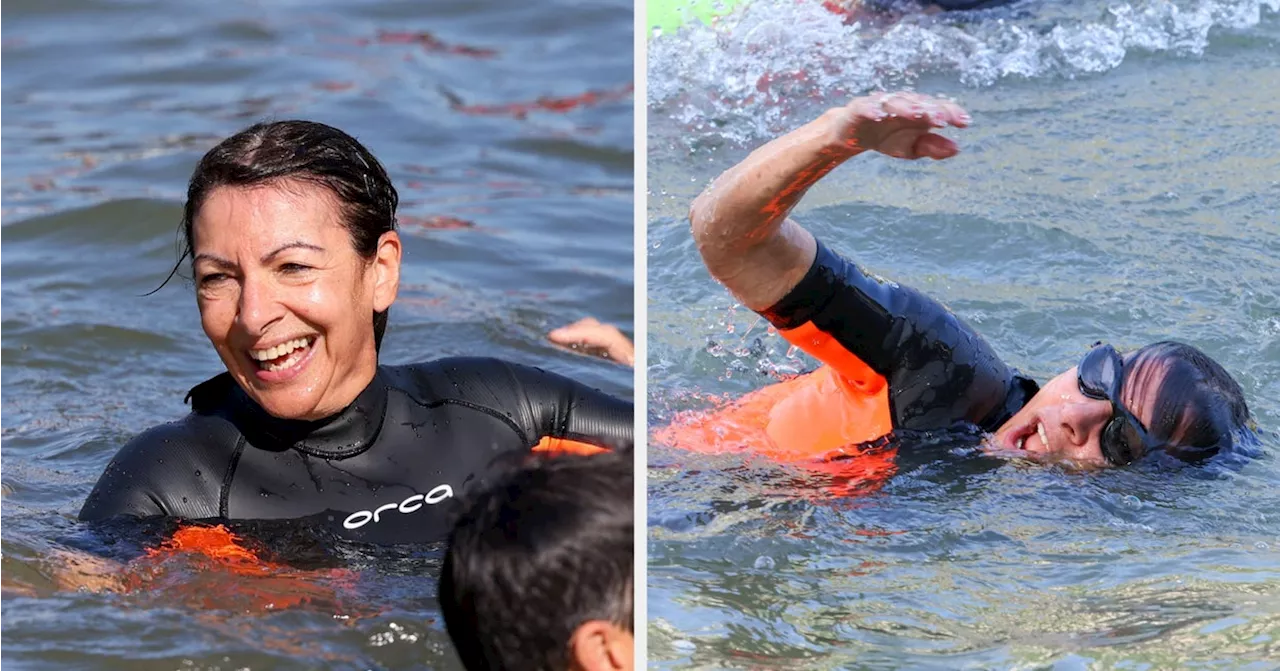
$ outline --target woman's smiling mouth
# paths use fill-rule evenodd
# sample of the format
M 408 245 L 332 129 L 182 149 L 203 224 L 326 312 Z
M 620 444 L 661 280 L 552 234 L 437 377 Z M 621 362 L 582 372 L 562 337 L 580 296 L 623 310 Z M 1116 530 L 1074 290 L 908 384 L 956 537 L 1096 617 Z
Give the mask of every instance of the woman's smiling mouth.
M 312 335 L 292 339 L 269 348 L 248 350 L 249 358 L 256 364 L 258 377 L 265 381 L 280 381 L 291 377 L 309 357 L 317 336 Z

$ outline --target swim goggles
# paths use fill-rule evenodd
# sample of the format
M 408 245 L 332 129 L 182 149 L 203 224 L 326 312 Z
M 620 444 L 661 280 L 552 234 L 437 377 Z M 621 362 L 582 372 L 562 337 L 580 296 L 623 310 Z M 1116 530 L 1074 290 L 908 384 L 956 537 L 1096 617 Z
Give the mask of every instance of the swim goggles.
M 1113 466 L 1127 465 L 1140 457 L 1156 443 L 1138 419 L 1118 401 L 1123 379 L 1123 359 L 1111 345 L 1099 343 L 1086 353 L 1077 368 L 1079 390 L 1087 397 L 1110 402 L 1113 409 L 1112 415 L 1103 428 L 1100 441 L 1102 455 Z

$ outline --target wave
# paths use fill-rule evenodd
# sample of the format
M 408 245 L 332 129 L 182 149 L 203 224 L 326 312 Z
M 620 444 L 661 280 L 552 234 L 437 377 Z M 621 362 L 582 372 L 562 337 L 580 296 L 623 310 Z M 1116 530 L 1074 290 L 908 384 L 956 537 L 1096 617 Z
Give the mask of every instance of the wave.
M 695 22 L 649 40 L 648 102 L 653 116 L 672 121 L 687 131 L 744 141 L 777 133 L 797 109 L 882 88 L 910 87 L 924 76 L 941 76 L 968 87 L 990 87 L 1003 81 L 1069 79 L 1111 71 L 1129 59 L 1153 55 L 1181 58 L 1202 56 L 1213 42 L 1260 36 L 1260 48 L 1272 49 L 1280 27 L 1280 0 L 1133 0 L 1124 3 L 1099 0 L 1065 3 L 1035 0 L 997 9 L 932 15 L 908 15 L 885 25 L 849 24 L 815 0 L 754 0 L 707 24 Z

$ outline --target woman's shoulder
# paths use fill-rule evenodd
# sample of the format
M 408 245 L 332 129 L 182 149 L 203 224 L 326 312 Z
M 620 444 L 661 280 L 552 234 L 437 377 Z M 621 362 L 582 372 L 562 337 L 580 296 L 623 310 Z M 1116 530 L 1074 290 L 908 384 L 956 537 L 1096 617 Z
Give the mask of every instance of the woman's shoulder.
M 142 431 L 122 447 L 116 456 L 116 461 L 125 460 L 147 459 L 153 454 L 160 455 L 157 465 L 164 465 L 163 455 L 168 455 L 170 462 L 193 461 L 209 455 L 212 448 L 222 445 L 229 449 L 235 446 L 240 433 L 233 424 L 221 418 L 193 411 L 180 419 L 153 426 Z
M 82 520 L 104 519 L 118 515 L 144 517 L 154 515 L 172 515 L 195 518 L 218 516 L 218 493 L 232 455 L 238 443 L 228 423 L 211 421 L 211 417 L 193 412 L 182 419 L 154 426 L 139 433 L 115 454 L 87 499 L 80 514 Z
M 138 433 L 118 451 L 113 460 L 113 466 L 128 463 L 131 467 L 149 470 L 168 470 L 163 467 L 206 461 L 223 450 L 215 449 L 222 445 L 228 450 L 233 449 L 241 433 L 227 416 L 235 383 L 228 374 L 223 373 L 201 383 L 190 390 L 183 401 L 191 405 L 191 411 L 181 418 L 155 425 Z

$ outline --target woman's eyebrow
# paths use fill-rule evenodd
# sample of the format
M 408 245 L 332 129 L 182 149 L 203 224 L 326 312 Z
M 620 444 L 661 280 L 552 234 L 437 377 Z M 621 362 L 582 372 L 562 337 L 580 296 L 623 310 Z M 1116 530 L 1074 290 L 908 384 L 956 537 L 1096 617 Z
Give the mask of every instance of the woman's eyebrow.
M 282 245 L 262 256 L 260 260 L 264 264 L 280 254 L 290 249 L 305 249 L 320 252 L 325 251 L 323 247 L 300 241 L 293 241 Z M 206 261 L 222 268 L 237 268 L 237 263 L 210 253 L 201 253 L 194 256 L 193 263 L 202 261 Z
M 238 265 L 229 260 L 212 254 L 204 253 L 200 253 L 193 256 L 193 264 L 205 261 L 224 269 L 234 269 Z
M 262 263 L 266 263 L 276 256 L 290 249 L 305 249 L 313 251 L 321 252 L 325 251 L 324 248 L 310 243 L 299 241 L 292 241 L 282 245 L 264 255 L 260 259 Z

